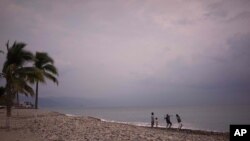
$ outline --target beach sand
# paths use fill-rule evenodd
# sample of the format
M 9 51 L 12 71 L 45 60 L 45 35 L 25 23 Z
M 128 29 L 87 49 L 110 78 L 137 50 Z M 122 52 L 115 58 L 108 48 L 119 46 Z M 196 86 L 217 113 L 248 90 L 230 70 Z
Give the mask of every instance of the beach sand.
M 13 109 L 12 114 L 11 121 L 11 125 L 10 129 L 4 129 L 6 116 L 5 115 L 5 109 L 0 109 L 0 137 L 1 141 L 98 141 L 156 141 L 229 141 L 229 133 L 219 133 L 204 131 L 197 131 L 185 129 L 181 130 L 171 129 L 157 128 L 141 127 L 133 125 L 101 121 L 101 120 L 96 118 L 90 117 L 81 117 L 67 116 L 60 113 L 47 111 L 43 110 L 25 109 Z

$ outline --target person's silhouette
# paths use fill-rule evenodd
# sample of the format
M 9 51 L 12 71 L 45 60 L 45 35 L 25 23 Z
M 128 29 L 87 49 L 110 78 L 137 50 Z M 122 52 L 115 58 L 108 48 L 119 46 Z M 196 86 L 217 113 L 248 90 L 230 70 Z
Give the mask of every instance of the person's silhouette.
M 165 119 L 167 124 L 166 127 L 167 128 L 171 128 L 172 124 L 170 120 L 170 115 L 166 114 L 166 115 Z
M 154 113 L 152 111 L 151 116 L 151 127 L 154 127 Z
M 177 114 L 176 113 L 176 118 L 179 125 L 178 129 L 181 129 L 183 125 L 182 124 L 180 116 Z

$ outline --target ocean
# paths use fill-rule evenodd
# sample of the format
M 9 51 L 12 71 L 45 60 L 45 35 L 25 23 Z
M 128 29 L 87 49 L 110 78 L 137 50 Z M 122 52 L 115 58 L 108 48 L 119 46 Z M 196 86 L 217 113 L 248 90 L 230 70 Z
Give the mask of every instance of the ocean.
M 164 115 L 168 114 L 172 115 L 171 120 L 175 129 L 178 125 L 176 119 L 175 114 L 179 114 L 182 120 L 183 128 L 189 129 L 202 130 L 224 132 L 229 132 L 229 124 L 250 124 L 250 109 L 249 111 L 250 105 L 226 106 L 182 106 L 176 107 L 178 106 L 158 107 L 131 107 L 127 108 L 123 107 L 115 108 L 85 108 L 81 107 L 69 108 L 43 108 L 50 110 L 60 112 L 66 114 L 78 116 L 91 116 L 99 118 L 105 121 L 125 123 L 141 126 L 150 126 L 151 112 L 154 112 L 156 118 L 158 116 L 159 127 L 166 127 L 166 123 L 164 119 Z

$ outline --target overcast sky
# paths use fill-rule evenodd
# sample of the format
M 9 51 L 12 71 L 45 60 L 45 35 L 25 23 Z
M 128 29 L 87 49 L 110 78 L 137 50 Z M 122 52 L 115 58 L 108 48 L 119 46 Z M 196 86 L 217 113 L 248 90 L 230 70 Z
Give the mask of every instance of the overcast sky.
M 0 0 L 0 48 L 5 51 L 5 44 L 9 39 L 12 44 L 15 40 L 27 43 L 26 49 L 33 51 L 46 51 L 52 56 L 59 71 L 59 87 L 49 82 L 45 85 L 40 86 L 40 97 L 52 96 L 57 97 L 80 97 L 88 99 L 96 99 L 116 103 L 124 102 L 158 104 L 202 103 L 207 102 L 222 104 L 250 103 L 250 4 L 250 0 L 127 0 L 36 0 Z M 0 55 L 0 63 L 2 64 L 6 56 Z

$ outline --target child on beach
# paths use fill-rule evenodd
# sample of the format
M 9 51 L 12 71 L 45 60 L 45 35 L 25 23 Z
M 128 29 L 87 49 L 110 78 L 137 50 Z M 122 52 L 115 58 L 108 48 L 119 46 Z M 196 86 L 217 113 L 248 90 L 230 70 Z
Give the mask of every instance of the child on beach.
M 176 118 L 179 125 L 178 129 L 181 129 L 183 125 L 182 125 L 180 116 L 177 114 L 176 113 Z
M 170 120 L 170 115 L 166 114 L 166 115 L 165 119 L 167 124 L 166 127 L 167 128 L 171 128 L 172 124 Z
M 156 116 L 155 121 L 156 127 L 158 127 L 158 118 Z
M 151 128 L 154 127 L 154 113 L 152 111 L 151 116 Z

